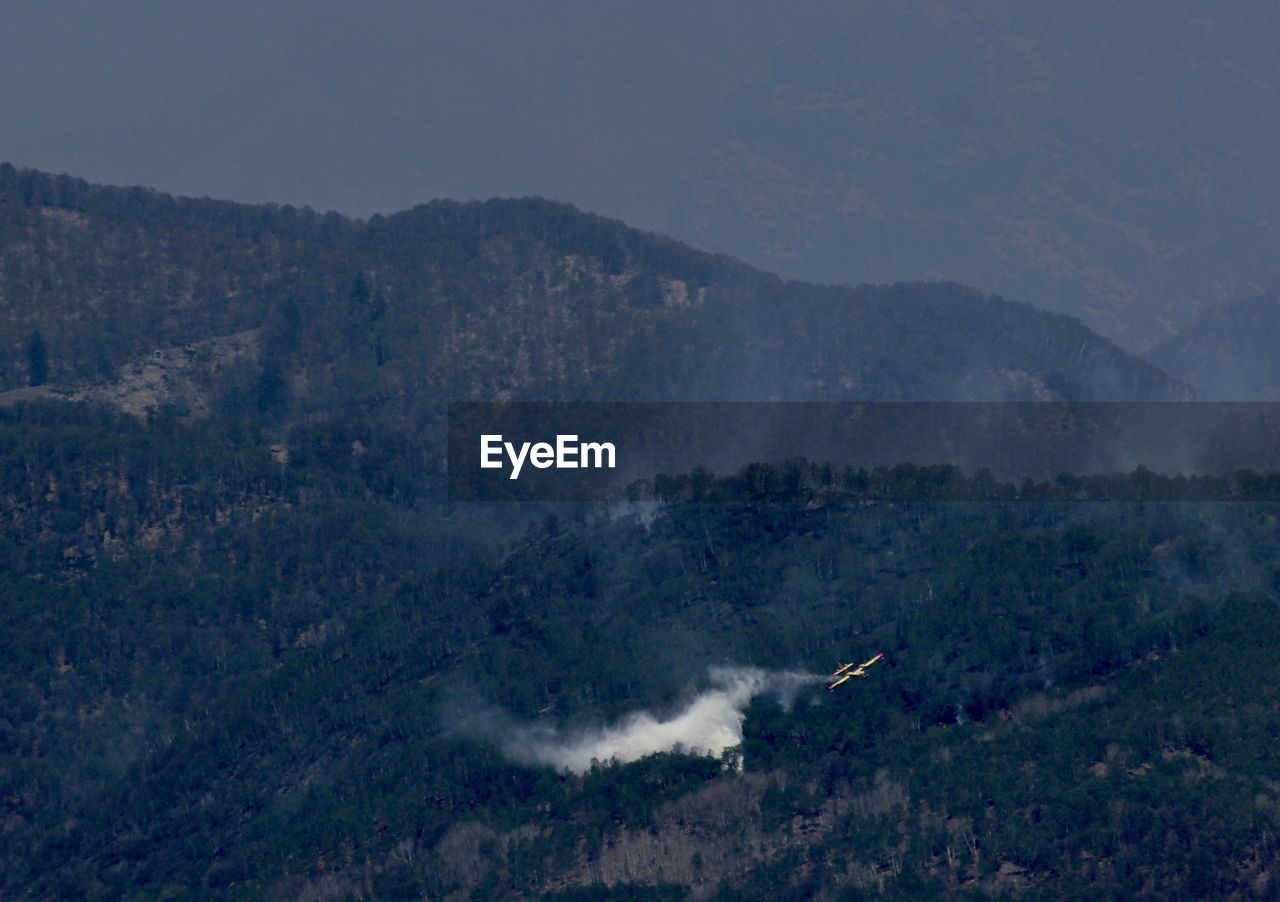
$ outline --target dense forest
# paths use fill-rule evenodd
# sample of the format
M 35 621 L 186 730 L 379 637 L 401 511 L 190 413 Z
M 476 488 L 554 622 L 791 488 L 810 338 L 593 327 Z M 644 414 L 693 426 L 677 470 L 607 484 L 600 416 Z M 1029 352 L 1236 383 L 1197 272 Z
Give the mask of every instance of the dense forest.
M 273 458 L 270 437 L 236 419 L 144 421 L 86 406 L 17 405 L 0 418 L 6 516 L 0 546 L 6 659 L 0 715 L 0 797 L 5 798 L 4 895 L 147 897 L 204 890 L 248 897 L 565 894 L 590 886 L 739 897 L 1030 891 L 1042 894 L 1249 895 L 1266 887 L 1278 864 L 1276 592 L 1280 585 L 1280 519 L 1273 503 L 1079 502 L 1018 497 L 1019 486 L 993 486 L 999 501 L 895 502 L 809 491 L 783 468 L 756 467 L 748 477 L 769 489 L 754 500 L 713 501 L 719 488 L 652 506 L 526 508 L 428 503 L 410 471 L 397 479 L 375 438 L 292 436 L 289 461 Z M 784 700 L 764 691 L 742 707 L 741 744 L 722 755 L 658 754 L 573 772 L 522 758 L 520 737 L 541 722 L 569 734 L 621 721 L 636 711 L 674 712 L 707 685 L 709 665 L 815 674 Z M 845 693 L 824 693 L 818 679 L 834 662 L 884 649 L 886 666 Z
M 1141 469 L 1018 482 L 905 460 L 873 470 L 841 470 L 822 461 L 756 462 L 736 472 L 657 473 L 611 504 L 449 503 L 442 423 L 447 402 L 470 399 L 1178 400 L 1195 391 L 1068 319 L 948 283 L 849 288 L 796 284 L 546 200 L 438 203 L 367 222 L 294 209 L 173 198 L 0 166 L 0 741 L 0 896 L 55 898 L 681 898 L 857 898 L 868 895 L 1243 896 L 1274 891 L 1280 811 L 1276 592 L 1280 591 L 1280 516 L 1272 472 L 1180 481 Z M 866 679 L 826 693 L 824 675 L 879 650 L 886 655 Z
M 894 400 L 1184 399 L 1193 390 L 1067 318 L 948 283 L 844 288 L 788 282 L 720 257 L 548 201 L 438 202 L 366 222 L 290 208 L 180 199 L 144 190 L 108 188 L 0 164 L 0 349 L 0 388 L 105 401 L 141 414 L 146 406 L 176 405 L 184 414 L 263 417 L 275 424 L 358 412 L 381 426 L 415 433 L 438 422 L 445 401 L 469 399 Z

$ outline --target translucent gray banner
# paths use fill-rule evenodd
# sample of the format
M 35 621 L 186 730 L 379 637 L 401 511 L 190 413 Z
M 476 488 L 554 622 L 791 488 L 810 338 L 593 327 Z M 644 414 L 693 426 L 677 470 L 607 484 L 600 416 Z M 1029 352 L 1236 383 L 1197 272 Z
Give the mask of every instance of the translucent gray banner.
M 824 481 L 837 490 L 901 500 L 984 497 L 1097 499 L 1150 497 L 1171 500 L 1275 500 L 1272 473 L 1280 470 L 1280 404 L 1184 402 L 870 402 L 654 402 L 462 402 L 449 405 L 449 492 L 452 500 L 587 501 L 708 495 L 727 500 L 777 491 L 818 490 Z M 805 486 L 784 487 L 787 480 L 802 479 Z

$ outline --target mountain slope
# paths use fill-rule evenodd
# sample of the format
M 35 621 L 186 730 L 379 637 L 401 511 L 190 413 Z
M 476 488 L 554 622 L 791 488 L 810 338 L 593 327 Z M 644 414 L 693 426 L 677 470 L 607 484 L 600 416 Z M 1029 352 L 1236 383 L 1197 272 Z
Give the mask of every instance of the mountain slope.
M 790 276 L 846 282 L 948 277 L 1069 314 L 1131 349 L 1148 347 L 1184 327 L 1200 308 L 1258 291 L 1275 275 L 1272 263 L 1280 246 L 1274 212 L 1280 188 L 1271 159 L 1280 120 L 1280 17 L 1265 3 L 1234 8 L 1198 1 L 1039 5 L 993 0 L 963 5 L 905 0 L 861 4 L 859 24 L 823 40 L 781 48 L 767 79 L 725 101 L 717 140 L 691 161 L 679 185 L 682 208 L 672 226 L 676 236 Z
M 192 410 L 288 418 L 358 409 L 365 416 L 403 426 L 436 420 L 446 400 L 510 398 L 635 399 L 1118 399 L 1187 397 L 1188 389 L 1071 320 L 948 283 L 838 288 L 786 282 L 735 262 L 544 200 L 438 203 L 366 222 L 296 210 L 172 198 L 139 189 L 117 189 L 0 167 L 0 344 L 8 353 L 0 372 L 10 390 L 33 380 L 33 333 L 44 343 L 40 369 L 50 386 L 119 400 L 122 385 L 140 379 L 159 401 L 181 402 Z
M 848 891 L 922 896 L 963 889 L 1175 896 L 1256 892 L 1277 873 L 1276 765 L 1276 511 L 1258 505 L 868 504 L 796 495 L 755 504 L 671 504 L 649 520 L 552 518 L 496 555 L 477 539 L 486 524 L 463 511 L 444 522 L 321 462 L 275 466 L 259 438 L 219 439 L 216 429 L 95 418 L 59 407 L 0 416 L 1 488 L 9 513 L 0 532 L 0 615 L 11 651 L 0 670 L 0 783 L 6 843 L 0 845 L 0 892 L 50 897 L 141 898 L 182 891 L 279 898 L 533 895 L 576 887 L 831 898 Z M 563 739 L 681 711 L 706 684 L 708 664 L 802 671 L 790 708 L 766 694 L 741 707 L 741 762 L 666 753 L 568 774 L 520 756 L 557 724 Z M 878 648 L 888 657 L 871 678 L 829 695 L 818 681 L 834 661 Z
M 1280 335 L 1280 283 L 1273 283 L 1269 290 L 1257 296 L 1227 303 L 1205 311 L 1181 333 L 1153 348 L 1147 357 L 1166 371 L 1193 383 L 1202 390 L 1206 399 L 1280 401 L 1280 354 L 1277 350 L 1275 336 Z
M 817 474 L 760 466 L 735 483 L 777 490 L 749 501 L 593 508 L 436 503 L 438 415 L 447 399 L 499 397 L 1178 397 L 1187 389 L 1073 321 L 947 283 L 845 288 L 796 284 L 544 200 L 432 205 L 365 223 L 315 213 L 182 200 L 3 169 L 1 261 L 8 403 L 0 408 L 0 861 L 0 896 L 117 899 L 200 895 L 292 899 L 623 895 L 835 898 L 852 893 L 930 896 L 957 891 L 1180 896 L 1260 892 L 1277 871 L 1275 602 L 1280 556 L 1276 511 L 1264 504 L 891 503 L 833 491 Z M 707 710 L 716 732 L 627 748 L 629 761 L 585 766 L 616 734 Z M 829 666 L 878 647 L 888 652 L 882 668 L 841 695 L 820 688 Z M 746 668 L 746 690 L 729 694 L 712 667 Z M 84 394 L 142 416 L 50 400 Z M 748 695 L 783 672 L 788 693 Z M 914 468 L 892 468 L 874 478 L 918 482 Z M 1020 497 L 980 476 L 986 497 Z M 1143 471 L 1105 483 L 1151 484 Z

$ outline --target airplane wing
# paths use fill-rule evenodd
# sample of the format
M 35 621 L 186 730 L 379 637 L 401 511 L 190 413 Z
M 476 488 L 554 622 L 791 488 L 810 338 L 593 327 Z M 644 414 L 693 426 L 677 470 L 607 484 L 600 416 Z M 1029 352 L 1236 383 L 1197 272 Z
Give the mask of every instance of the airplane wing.
M 863 679 L 867 676 L 866 669 L 884 657 L 883 652 L 877 652 L 877 654 L 864 663 L 856 666 L 852 663 L 846 664 L 841 664 L 831 676 L 834 681 L 826 689 L 833 690 L 852 678 Z

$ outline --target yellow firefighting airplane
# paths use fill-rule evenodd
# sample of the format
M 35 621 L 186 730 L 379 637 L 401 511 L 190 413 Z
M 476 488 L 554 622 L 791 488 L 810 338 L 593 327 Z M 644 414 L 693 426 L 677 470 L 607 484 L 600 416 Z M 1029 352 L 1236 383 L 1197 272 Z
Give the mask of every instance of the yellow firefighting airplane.
M 850 679 L 864 679 L 868 676 L 866 669 L 880 660 L 884 657 L 883 651 L 878 653 L 863 664 L 856 666 L 852 663 L 840 665 L 831 676 L 835 681 L 826 687 L 830 692 Z

